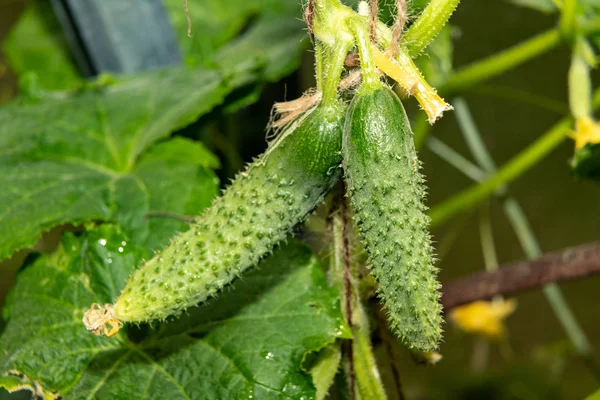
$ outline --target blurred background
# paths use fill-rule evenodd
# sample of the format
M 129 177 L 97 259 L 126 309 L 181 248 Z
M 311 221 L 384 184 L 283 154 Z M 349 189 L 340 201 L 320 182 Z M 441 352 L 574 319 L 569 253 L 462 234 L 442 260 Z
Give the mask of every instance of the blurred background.
M 574 399 L 586 397 L 600 386 L 580 359 L 576 356 L 540 289 L 519 296 L 517 310 L 507 319 L 507 339 L 499 344 L 488 344 L 447 324 L 445 338 L 440 352 L 444 359 L 434 367 L 419 367 L 399 345 L 392 345 L 393 357 L 397 362 L 402 387 L 407 399 Z M 567 93 L 567 73 L 571 50 L 564 45 L 464 94 L 482 136 L 496 163 L 501 165 L 533 141 L 561 117 L 568 114 Z M 510 190 L 523 207 L 544 252 L 593 241 L 600 239 L 600 184 L 574 179 L 567 163 L 573 153 L 573 142 L 567 141 L 510 186 Z M 189 127 L 179 134 L 198 135 L 224 160 L 219 176 L 224 183 L 247 161 L 265 149 L 265 129 L 273 102 L 296 98 L 313 85 L 313 62 L 311 53 L 306 51 L 299 69 L 279 82 L 266 85 L 257 102 L 219 120 L 215 125 L 222 136 L 215 137 L 214 131 Z M 491 1 L 463 0 L 452 18 L 455 68 L 462 66 L 515 44 L 555 25 L 556 17 L 516 6 L 505 0 Z M 479 226 L 481 213 L 490 213 L 497 255 L 500 263 L 526 258 L 498 202 L 491 200 L 466 216 L 458 216 L 434 232 L 441 258 L 441 280 L 446 281 L 484 269 Z M 596 349 L 600 349 L 600 278 L 596 277 L 560 285 L 577 318 Z M 424 147 L 420 154 L 430 190 L 429 203 L 433 206 L 471 184 L 470 180 Z M 432 134 L 468 158 L 470 154 L 460 132 L 453 112 L 448 112 L 432 129 Z M 24 0 L 0 0 L 0 43 L 28 6 Z M 18 93 L 17 80 L 0 49 L 0 105 L 7 102 Z M 10 287 L 14 273 L 25 256 L 18 254 L 0 265 L 0 305 Z M 387 364 L 390 348 L 376 337 L 384 378 L 389 387 L 395 387 L 392 371 Z M 526 91 L 551 100 L 552 107 L 542 107 L 517 101 L 514 97 L 518 91 Z M 419 112 L 413 100 L 408 100 L 409 116 Z M 51 248 L 54 241 L 50 233 L 41 248 Z M 223 137 L 230 141 L 225 146 L 218 141 Z

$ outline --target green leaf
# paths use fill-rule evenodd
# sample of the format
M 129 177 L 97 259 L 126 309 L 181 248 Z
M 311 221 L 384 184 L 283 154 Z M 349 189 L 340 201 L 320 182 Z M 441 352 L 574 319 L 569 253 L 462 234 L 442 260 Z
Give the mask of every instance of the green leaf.
M 316 388 L 316 400 L 324 400 L 327 396 L 340 366 L 341 360 L 341 348 L 340 343 L 337 342 L 322 349 L 317 355 L 314 364 L 310 370 L 314 384 Z
M 100 220 L 119 221 L 133 240 L 152 250 L 163 245 L 169 236 L 186 226 L 180 222 L 172 219 L 159 218 L 145 219 L 149 211 L 163 211 L 195 215 L 210 204 L 217 192 L 218 181 L 209 167 L 217 166 L 217 160 L 201 144 L 184 139 L 154 145 L 172 132 L 190 123 L 222 101 L 227 90 L 219 73 L 209 70 L 171 69 L 142 75 L 111 86 L 72 95 L 53 93 L 34 103 L 14 102 L 0 109 L 0 187 L 6 189 L 0 191 L 0 261 L 19 249 L 33 245 L 43 232 L 61 224 Z
M 4 42 L 3 49 L 11 67 L 17 74 L 23 74 L 34 70 L 38 77 L 40 86 L 46 89 L 53 90 L 78 87 L 82 85 L 83 79 L 71 60 L 69 51 L 63 38 L 58 23 L 53 17 L 52 7 L 49 2 L 37 2 L 35 7 L 29 7 L 23 14 Z
M 189 2 L 189 13 L 192 24 L 192 39 L 187 36 L 188 26 L 181 0 L 163 0 L 179 42 L 186 65 L 218 66 L 229 72 L 232 77 L 232 86 L 238 88 L 244 86 L 246 91 L 224 110 L 229 113 L 257 100 L 263 82 L 273 82 L 290 73 L 298 67 L 302 52 L 308 44 L 305 24 L 300 18 L 302 11 L 301 3 L 295 0 L 198 0 Z
M 299 17 L 303 14 L 300 2 L 293 0 L 205 0 L 189 2 L 189 14 L 192 24 L 192 39 L 187 36 L 188 25 L 183 8 L 183 3 L 179 0 L 163 0 L 168 11 L 170 19 L 179 41 L 187 65 L 210 65 L 214 63 L 231 67 L 249 64 L 255 69 L 259 67 L 263 69 L 262 76 L 268 80 L 275 80 L 292 70 L 297 64 L 299 59 L 302 39 L 306 37 L 305 26 Z
M 189 14 L 192 21 L 192 38 L 187 37 L 187 23 L 182 0 L 163 0 L 182 52 L 185 64 L 189 66 L 202 66 L 227 70 L 233 78 L 230 89 L 249 84 L 259 85 L 264 81 L 274 81 L 291 72 L 298 66 L 303 49 L 308 43 L 304 23 L 299 19 L 302 11 L 300 2 L 292 0 L 198 0 L 189 2 Z M 81 86 L 82 79 L 70 58 L 70 53 L 64 42 L 60 27 L 53 15 L 52 9 L 44 2 L 36 2 L 34 7 L 29 8 L 11 32 L 4 48 L 10 65 L 17 74 L 22 75 L 28 72 L 35 72 L 39 77 L 39 85 L 45 89 L 66 89 Z M 256 98 L 257 86 L 247 94 L 251 100 Z
M 107 303 L 119 292 L 126 276 L 138 263 L 142 250 L 135 247 L 112 226 L 104 225 L 80 235 L 65 234 L 62 245 L 54 254 L 42 256 L 18 275 L 16 285 L 8 300 L 5 314 L 10 319 L 0 341 L 0 377 L 0 385 L 10 389 L 34 380 L 47 395 L 54 393 L 66 399 L 96 398 L 127 399 L 197 399 L 286 398 L 295 399 L 315 397 L 315 389 L 310 375 L 301 368 L 302 359 L 309 353 L 318 351 L 341 337 L 347 337 L 348 328 L 344 325 L 336 295 L 327 285 L 323 272 L 307 247 L 295 242 L 280 249 L 227 291 L 206 305 L 193 309 L 183 318 L 159 325 L 153 330 L 146 326 L 134 328 L 111 339 L 96 336 L 86 331 L 81 321 L 84 310 L 92 303 Z

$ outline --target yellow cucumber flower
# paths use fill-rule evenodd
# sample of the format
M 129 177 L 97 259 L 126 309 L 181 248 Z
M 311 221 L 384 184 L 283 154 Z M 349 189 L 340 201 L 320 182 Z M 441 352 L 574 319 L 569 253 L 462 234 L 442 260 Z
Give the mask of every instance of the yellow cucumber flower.
M 477 301 L 453 309 L 450 313 L 450 319 L 462 330 L 468 333 L 479 335 L 490 340 L 499 340 L 504 336 L 505 330 L 504 320 L 514 312 L 517 303 L 514 299 L 508 300 L 484 301 Z
M 587 144 L 593 144 L 600 143 L 600 125 L 595 121 L 591 118 L 586 116 L 587 117 L 581 117 L 576 119 L 575 124 L 575 131 L 571 135 L 575 142 L 575 149 L 577 150 L 582 148 Z

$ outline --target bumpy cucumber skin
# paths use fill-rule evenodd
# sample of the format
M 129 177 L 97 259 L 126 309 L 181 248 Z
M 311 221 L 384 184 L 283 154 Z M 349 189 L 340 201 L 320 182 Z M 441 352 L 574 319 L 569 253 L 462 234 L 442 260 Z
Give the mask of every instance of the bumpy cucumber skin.
M 131 275 L 113 309 L 114 317 L 125 322 L 141 322 L 165 319 L 209 298 L 272 250 L 275 245 L 284 239 L 292 228 L 307 217 L 323 199 L 325 195 L 341 177 L 341 139 L 346 106 L 337 103 L 331 106 L 319 106 L 301 121 L 293 132 L 283 132 L 284 138 L 265 155 L 252 162 L 192 225 L 189 230 L 174 238 L 168 246 Z
M 422 351 L 431 351 L 437 347 L 441 336 L 441 325 L 440 286 L 436 279 L 437 271 L 433 264 L 433 250 L 428 229 L 429 221 L 423 201 L 426 193 L 409 123 L 403 107 L 397 96 L 387 86 L 358 93 L 349 105 L 342 142 L 345 176 L 355 219 L 368 254 L 371 271 L 379 285 L 379 294 L 387 309 L 390 326 L 408 347 Z

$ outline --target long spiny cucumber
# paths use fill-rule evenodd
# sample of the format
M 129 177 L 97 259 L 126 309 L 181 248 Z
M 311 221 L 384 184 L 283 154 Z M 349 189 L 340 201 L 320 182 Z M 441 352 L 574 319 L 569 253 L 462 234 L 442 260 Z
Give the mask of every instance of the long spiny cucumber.
M 209 298 L 272 250 L 275 245 L 284 239 L 291 229 L 313 211 L 341 175 L 341 139 L 345 106 L 337 102 L 327 106 L 319 106 L 284 133 L 280 141 L 238 175 L 231 185 L 191 226 L 189 230 L 179 235 L 164 249 L 131 275 L 124 289 L 112 307 L 106 310 L 110 324 L 125 322 L 140 322 L 165 319 Z M 105 333 L 93 315 L 87 314 L 88 329 Z
M 427 352 L 436 348 L 441 336 L 441 308 L 439 302 L 439 284 L 436 279 L 437 271 L 433 264 L 433 251 L 428 230 L 429 218 L 425 215 L 426 207 L 423 202 L 426 192 L 414 146 L 412 133 L 403 106 L 395 94 L 382 84 L 371 89 L 361 88 L 350 104 L 346 119 L 343 137 L 343 163 L 348 189 L 355 215 L 355 219 L 369 256 L 369 266 L 379 285 L 379 295 L 386 306 L 390 325 L 408 347 Z

